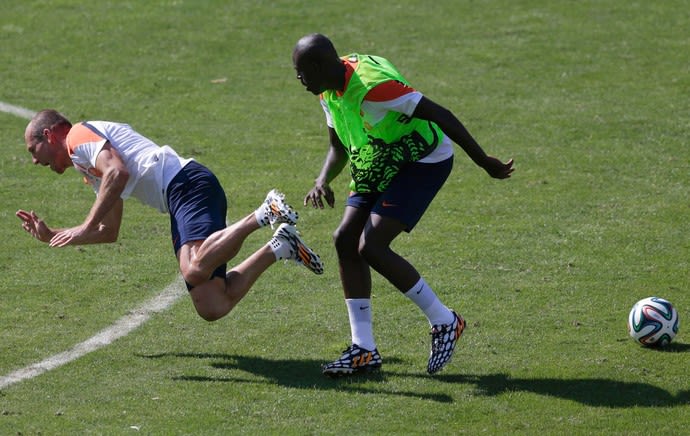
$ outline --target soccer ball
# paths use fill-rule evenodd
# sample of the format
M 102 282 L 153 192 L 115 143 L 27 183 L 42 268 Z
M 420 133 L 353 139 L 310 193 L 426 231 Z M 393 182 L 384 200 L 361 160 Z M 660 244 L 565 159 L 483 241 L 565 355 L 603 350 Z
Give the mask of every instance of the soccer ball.
M 628 321 L 628 330 L 631 337 L 637 342 L 645 346 L 657 346 L 664 347 L 668 345 L 678 332 L 679 322 L 677 311 L 670 302 L 662 298 L 654 297 L 648 297 L 637 302 L 632 308 L 629 314 Z

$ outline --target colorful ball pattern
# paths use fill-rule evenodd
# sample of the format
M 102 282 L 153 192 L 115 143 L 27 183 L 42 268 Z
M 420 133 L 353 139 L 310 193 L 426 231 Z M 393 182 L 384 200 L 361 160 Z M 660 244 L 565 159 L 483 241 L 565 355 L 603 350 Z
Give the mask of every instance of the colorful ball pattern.
M 628 321 L 628 330 L 631 337 L 637 342 L 645 346 L 654 346 L 665 347 L 671 342 L 678 332 L 679 326 L 679 320 L 677 311 L 670 302 L 662 298 L 656 297 L 648 297 L 637 302 L 632 308 L 629 314 Z

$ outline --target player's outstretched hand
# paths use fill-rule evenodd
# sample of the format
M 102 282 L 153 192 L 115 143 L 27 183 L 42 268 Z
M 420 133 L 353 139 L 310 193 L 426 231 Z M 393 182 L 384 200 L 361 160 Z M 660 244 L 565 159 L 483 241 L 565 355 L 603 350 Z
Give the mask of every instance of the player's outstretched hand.
M 42 219 L 40 219 L 34 211 L 17 210 L 16 215 L 22 222 L 22 228 L 37 239 L 43 242 L 49 242 L 53 235 L 52 231 L 45 223 Z
M 335 201 L 334 193 L 330 186 L 326 184 L 323 185 L 317 184 L 307 194 L 304 199 L 304 205 L 307 206 L 311 204 L 313 208 L 317 208 L 324 209 L 324 204 L 323 199 L 325 198 L 326 202 L 330 207 L 334 207 Z
M 500 160 L 492 156 L 488 156 L 486 161 L 483 167 L 490 176 L 494 178 L 501 179 L 509 178 L 514 170 L 513 164 L 514 162 L 512 158 L 508 162 L 504 163 Z

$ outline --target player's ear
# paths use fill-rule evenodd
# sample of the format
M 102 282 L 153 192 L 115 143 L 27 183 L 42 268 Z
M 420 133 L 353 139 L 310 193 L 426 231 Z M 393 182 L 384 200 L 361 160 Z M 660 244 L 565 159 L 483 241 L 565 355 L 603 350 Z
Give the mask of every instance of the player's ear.
M 57 139 L 57 135 L 54 129 L 56 128 L 45 128 L 42 133 L 46 140 L 51 144 L 55 144 L 58 142 Z
M 51 129 L 47 128 L 44 128 L 42 132 L 43 136 L 48 143 L 52 145 L 56 143 L 56 138 L 54 133 Z

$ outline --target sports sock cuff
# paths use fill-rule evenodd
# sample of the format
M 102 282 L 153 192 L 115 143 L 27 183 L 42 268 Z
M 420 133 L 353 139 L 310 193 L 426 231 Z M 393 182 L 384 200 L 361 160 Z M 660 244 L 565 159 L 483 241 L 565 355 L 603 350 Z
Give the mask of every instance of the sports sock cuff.
M 290 247 L 277 238 L 273 236 L 268 243 L 276 258 L 276 260 L 280 260 L 289 258 L 291 253 L 290 252 Z
M 346 303 L 348 311 L 349 318 L 351 324 L 357 322 L 367 322 L 371 323 L 372 318 L 371 303 L 371 299 L 361 298 L 355 299 L 346 299 Z
M 264 205 L 262 205 L 254 211 L 254 215 L 257 222 L 261 227 L 268 225 L 268 219 L 267 221 Z
M 408 291 L 404 293 L 406 295 L 414 291 L 417 291 L 422 288 L 426 285 L 426 283 L 424 279 L 420 277 L 420 278 Z
M 440 325 L 449 324 L 454 321 L 454 316 L 451 310 L 444 305 L 440 300 L 436 299 L 432 305 L 427 308 L 424 312 L 431 326 L 436 325 Z
M 359 298 L 357 299 L 346 299 L 346 303 L 348 310 L 349 320 L 351 331 L 352 342 L 367 350 L 374 350 L 376 346 L 373 334 L 373 329 L 371 305 L 371 299 Z
M 420 309 L 425 310 L 432 305 L 437 298 L 433 291 L 424 280 L 425 279 L 420 278 L 420 280 L 407 292 L 404 295 L 415 303 Z

